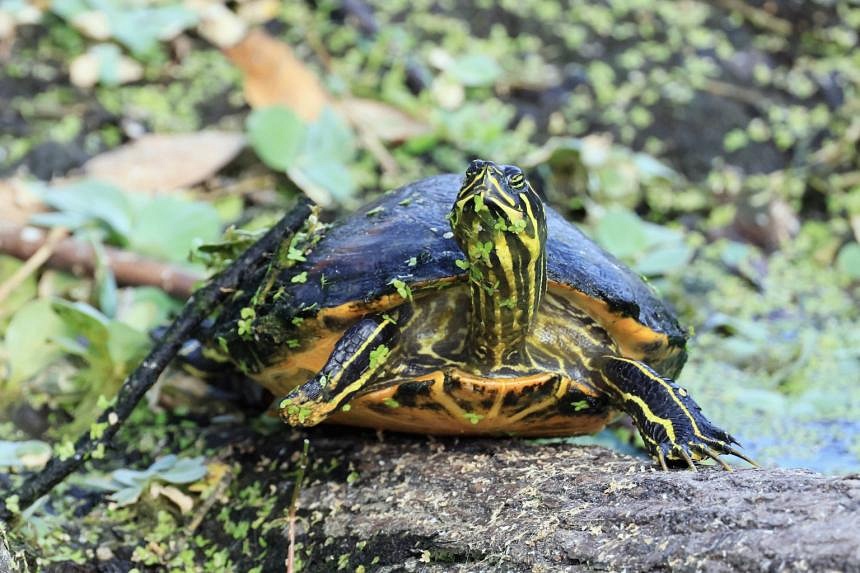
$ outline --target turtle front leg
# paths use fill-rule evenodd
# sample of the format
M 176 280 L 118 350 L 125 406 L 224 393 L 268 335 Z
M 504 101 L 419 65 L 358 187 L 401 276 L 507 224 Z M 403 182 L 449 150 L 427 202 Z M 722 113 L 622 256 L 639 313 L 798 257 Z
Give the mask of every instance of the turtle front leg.
M 343 406 L 371 380 L 388 358 L 400 331 L 395 319 L 387 315 L 374 315 L 361 320 L 347 330 L 336 344 L 326 364 L 318 374 L 305 383 L 297 387 L 278 403 L 279 415 L 284 422 L 294 426 L 314 426 Z
M 667 470 L 667 461 L 683 462 L 691 469 L 696 470 L 695 461 L 711 457 L 727 470 L 732 470 L 719 456 L 723 454 L 735 455 L 755 466 L 754 462 L 731 445 L 738 443 L 732 436 L 712 423 L 703 415 L 699 406 L 689 395 L 687 391 L 671 379 L 662 377 L 645 363 L 617 356 L 603 356 L 600 371 L 604 389 L 622 410 L 631 416 L 652 456 L 657 459 L 663 469 Z

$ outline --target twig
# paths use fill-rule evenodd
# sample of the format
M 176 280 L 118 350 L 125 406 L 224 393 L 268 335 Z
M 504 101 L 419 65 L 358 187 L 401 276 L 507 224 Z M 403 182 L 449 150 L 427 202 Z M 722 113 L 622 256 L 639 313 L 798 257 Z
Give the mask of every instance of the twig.
M 756 7 L 742 0 L 718 0 L 718 2 L 723 8 L 737 12 L 755 26 L 769 31 L 780 36 L 787 37 L 791 35 L 793 31 L 793 27 L 791 22 L 778 17 L 762 9 Z
M 89 459 L 96 448 L 108 444 L 145 394 L 149 390 L 192 332 L 216 307 L 231 291 L 237 288 L 248 271 L 254 268 L 286 238 L 294 234 L 310 214 L 309 202 L 303 198 L 297 206 L 236 260 L 190 297 L 178 316 L 169 327 L 161 341 L 129 376 L 119 391 L 114 405 L 105 409 L 91 429 L 78 438 L 73 456 L 65 458 L 54 457 L 43 470 L 24 483 L 14 496 L 19 508 L 23 510 L 54 487 L 79 468 Z M 10 497 L 4 496 L 0 506 L 0 519 L 8 521 L 14 514 L 8 507 Z
M 4 283 L 0 284 L 0 304 L 31 275 L 35 272 L 51 257 L 61 240 L 67 236 L 68 230 L 62 227 L 55 227 L 50 231 L 42 244 L 13 275 L 8 278 Z
M 731 98 L 746 104 L 757 108 L 768 105 L 771 101 L 764 94 L 756 90 L 717 80 L 707 80 L 702 87 L 706 91 L 717 96 Z
M 203 277 L 180 266 L 158 261 L 127 251 L 109 247 L 104 247 L 109 265 L 119 284 L 134 286 L 155 286 L 178 298 L 187 298 L 193 291 L 195 286 Z M 92 275 L 95 271 L 96 259 L 92 246 L 84 242 L 69 238 L 60 241 L 52 248 L 46 261 L 47 266 L 80 274 Z M 0 252 L 22 259 L 30 259 L 48 242 L 48 233 L 34 227 L 22 226 L 0 221 Z
M 296 517 L 298 506 L 298 501 L 308 462 L 309 440 L 304 438 L 303 449 L 300 459 L 292 494 L 289 512 L 288 541 L 287 573 L 294 573 L 295 551 L 295 539 Z

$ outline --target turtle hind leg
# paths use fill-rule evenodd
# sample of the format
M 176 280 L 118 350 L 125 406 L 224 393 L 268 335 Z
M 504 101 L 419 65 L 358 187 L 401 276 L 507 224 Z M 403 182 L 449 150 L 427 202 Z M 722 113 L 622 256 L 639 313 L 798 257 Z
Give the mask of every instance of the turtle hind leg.
M 733 455 L 755 466 L 758 465 L 732 445 L 738 445 L 734 437 L 709 421 L 687 391 L 672 380 L 662 377 L 645 363 L 617 356 L 604 356 L 600 363 L 601 385 L 620 408 L 632 417 L 649 451 L 665 470 L 669 464 L 682 464 L 695 471 L 695 462 L 710 458 L 715 460 L 726 470 L 732 469 L 719 456 L 724 455 Z
M 319 423 L 344 405 L 373 379 L 387 359 L 396 342 L 399 329 L 394 318 L 388 316 L 374 315 L 361 320 L 346 330 L 335 346 L 325 365 L 317 375 L 293 390 L 278 403 L 280 418 L 288 424 L 296 426 L 312 426 Z

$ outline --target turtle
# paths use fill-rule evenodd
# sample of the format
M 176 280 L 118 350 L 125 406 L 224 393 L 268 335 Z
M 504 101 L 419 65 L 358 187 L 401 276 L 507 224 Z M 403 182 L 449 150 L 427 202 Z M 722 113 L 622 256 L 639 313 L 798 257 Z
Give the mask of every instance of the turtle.
M 320 233 L 306 233 L 289 241 L 241 287 L 215 325 L 213 336 L 221 353 L 280 398 L 275 405 L 283 422 L 305 427 L 327 422 L 402 432 L 466 436 L 569 436 L 595 433 L 622 414 L 630 415 L 647 449 L 662 469 L 678 465 L 692 468 L 709 457 L 730 470 L 722 455 L 733 455 L 752 463 L 732 436 L 708 420 L 686 389 L 675 381 L 686 359 L 687 334 L 671 310 L 647 283 L 544 202 L 519 167 L 477 159 L 470 162 L 464 176 L 453 174 L 432 176 L 391 191 Z

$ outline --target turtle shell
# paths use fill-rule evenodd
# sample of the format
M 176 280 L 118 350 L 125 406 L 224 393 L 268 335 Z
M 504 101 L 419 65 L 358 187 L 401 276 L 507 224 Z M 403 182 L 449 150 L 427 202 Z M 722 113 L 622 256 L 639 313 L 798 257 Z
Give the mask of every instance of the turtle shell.
M 417 303 L 427 292 L 466 280 L 466 274 L 454 262 L 465 257 L 454 240 L 447 217 L 463 178 L 453 174 L 428 177 L 390 192 L 329 228 L 304 262 L 282 271 L 276 282 L 282 287 L 278 296 L 255 314 L 262 319 L 251 340 L 235 337 L 236 313 L 218 328 L 232 358 L 253 375 L 287 359 L 294 368 L 314 372 L 321 367 L 338 337 L 351 323 L 370 312 L 383 312 L 404 302 L 405 286 Z M 627 357 L 643 360 L 669 377 L 677 375 L 685 359 L 686 336 L 670 309 L 639 276 L 610 255 L 554 210 L 546 208 L 548 235 L 547 243 L 548 289 L 561 293 L 603 325 Z M 291 280 L 299 273 L 306 273 L 304 283 Z M 254 289 L 253 285 L 245 286 L 246 298 Z

